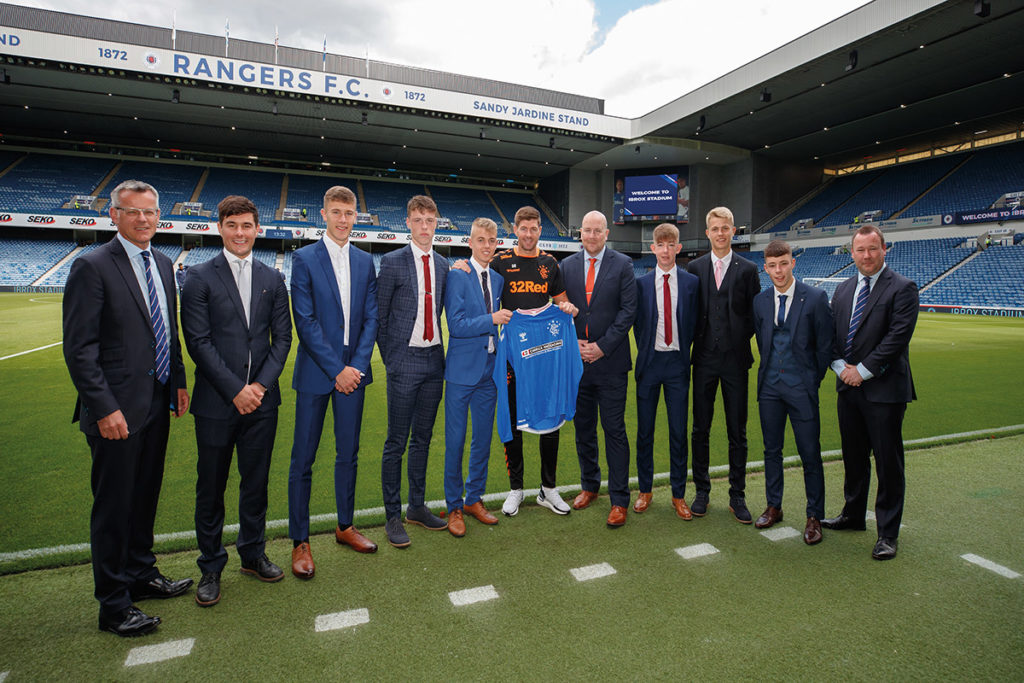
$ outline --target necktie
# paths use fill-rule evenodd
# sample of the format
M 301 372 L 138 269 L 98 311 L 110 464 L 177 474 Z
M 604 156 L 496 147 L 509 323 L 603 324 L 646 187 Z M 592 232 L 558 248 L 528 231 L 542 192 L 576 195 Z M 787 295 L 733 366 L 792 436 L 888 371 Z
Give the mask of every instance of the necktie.
M 716 289 L 720 289 L 723 278 L 723 262 L 719 260 L 715 262 L 714 272 L 716 285 Z
M 589 258 L 590 263 L 587 274 L 586 283 L 586 297 L 588 305 L 590 303 L 594 287 L 595 277 L 595 270 L 596 258 Z
M 155 341 L 156 378 L 162 384 L 166 384 L 169 374 L 169 353 L 168 338 L 156 288 L 150 265 L 150 253 L 142 250 L 141 255 L 143 259 L 149 301 L 150 315 Z
M 870 292 L 869 277 L 862 277 L 862 286 L 858 295 L 850 321 L 850 325 L 845 346 L 845 356 L 849 359 L 852 349 L 853 340 L 860 323 Z
M 240 259 L 237 262 L 238 269 L 237 280 L 237 285 L 245 316 L 245 321 L 247 326 L 249 325 L 250 317 L 251 289 L 251 274 L 246 260 Z
M 424 304 L 424 328 L 423 339 L 426 341 L 432 341 L 434 334 L 432 303 L 432 291 L 430 273 L 430 258 L 428 254 L 421 257 L 423 261 L 425 297 Z
M 776 324 L 779 327 L 783 326 L 785 322 L 786 308 L 785 309 L 786 303 L 787 295 L 783 294 L 778 295 L 779 300 L 779 304 Z
M 488 275 L 488 271 L 483 271 L 481 274 L 481 278 L 486 310 L 488 314 L 492 314 L 492 303 L 489 288 Z
M 673 312 L 671 306 L 671 295 L 669 283 L 670 274 L 663 274 L 664 281 L 663 284 L 663 307 L 664 329 L 664 344 L 669 347 L 672 343 L 672 318 Z

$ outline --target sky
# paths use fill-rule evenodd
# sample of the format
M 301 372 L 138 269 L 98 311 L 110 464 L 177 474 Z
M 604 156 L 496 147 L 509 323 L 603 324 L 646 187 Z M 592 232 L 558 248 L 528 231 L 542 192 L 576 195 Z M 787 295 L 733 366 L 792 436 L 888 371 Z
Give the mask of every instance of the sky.
M 282 45 L 321 51 L 326 36 L 328 52 L 551 89 L 604 99 L 606 115 L 638 117 L 867 3 L 863 0 L 464 0 L 234 0 L 173 0 L 161 3 L 83 0 L 14 0 L 18 4 L 170 28 L 173 19 L 178 29 L 223 36 L 226 22 L 232 38 L 273 43 L 276 28 Z

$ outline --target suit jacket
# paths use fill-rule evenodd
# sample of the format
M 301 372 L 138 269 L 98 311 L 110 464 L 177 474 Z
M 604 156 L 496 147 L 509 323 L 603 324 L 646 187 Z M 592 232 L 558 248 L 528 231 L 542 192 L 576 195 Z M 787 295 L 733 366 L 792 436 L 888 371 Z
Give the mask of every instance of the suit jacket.
M 651 362 L 654 358 L 658 321 L 657 296 L 662 296 L 660 270 L 657 268 L 637 279 L 638 305 L 633 330 L 637 348 L 637 356 L 634 371 L 636 382 L 641 383 Z M 677 286 L 677 299 L 674 320 L 674 331 L 679 341 L 680 351 L 688 368 L 690 359 L 690 348 L 694 336 L 699 304 L 698 299 L 699 285 L 698 278 L 676 266 Z
M 792 296 L 792 300 L 787 302 L 788 312 L 786 322 L 791 332 L 791 351 L 796 367 L 786 370 L 798 372 L 805 388 L 815 395 L 832 360 L 834 331 L 831 311 L 826 292 L 797 281 Z M 766 361 L 771 351 L 775 327 L 775 287 L 769 287 L 755 297 L 753 310 L 755 323 L 755 334 L 761 360 L 758 372 L 758 396 L 761 390 L 769 365 Z
M 299 340 L 292 385 L 295 390 L 319 394 L 332 393 L 337 375 L 348 365 L 364 374 L 360 387 L 372 383 L 371 359 L 377 328 L 376 276 L 371 256 L 353 245 L 349 246 L 350 292 L 350 320 L 345 320 L 334 269 L 325 243 L 321 241 L 295 251 L 293 259 L 291 294 L 295 328 Z M 349 331 L 349 344 L 344 344 L 344 331 L 347 324 Z
M 191 268 L 182 292 L 181 321 L 186 347 L 196 366 L 196 377 L 190 412 L 198 416 L 225 420 L 238 414 L 232 399 L 250 382 L 257 382 L 267 389 L 257 413 L 275 410 L 282 400 L 278 381 L 291 346 L 291 320 L 287 290 L 279 274 L 256 259 L 252 259 L 250 319 L 246 321 L 242 303 L 230 264 L 222 252 L 210 260 Z
M 99 436 L 98 420 L 118 410 L 124 414 L 130 432 L 138 431 L 145 426 L 151 407 L 155 369 L 155 339 L 148 307 L 127 253 L 116 237 L 99 248 L 78 258 L 73 264 L 66 284 L 63 305 L 63 349 L 66 363 L 78 394 L 72 421 L 80 421 L 80 429 L 88 435 Z M 177 327 L 176 289 L 171 260 L 157 250 L 152 250 L 152 263 L 158 268 L 168 305 L 170 363 L 168 410 L 177 398 L 177 390 L 187 387 Z
M 377 341 L 385 366 L 390 368 L 404 357 L 416 320 L 418 304 L 418 281 L 416 269 L 423 265 L 416 261 L 410 244 L 402 248 L 387 254 L 382 257 L 377 289 L 378 321 Z M 434 274 L 432 288 L 433 313 L 440 322 L 444 304 L 446 280 L 449 269 L 449 261 L 435 251 L 433 255 Z M 438 324 L 435 333 L 440 339 L 441 332 Z M 443 352 L 443 338 L 441 344 Z
M 723 286 L 728 285 L 729 306 L 728 311 L 732 340 L 732 346 L 744 368 L 750 368 L 754 362 L 749 342 L 754 333 L 752 306 L 753 300 L 760 290 L 760 283 L 757 269 L 751 262 L 734 252 L 730 265 L 723 276 Z M 711 343 L 704 334 L 707 328 L 710 293 L 715 290 L 715 281 L 712 264 L 711 251 L 688 263 L 687 270 L 699 278 L 700 286 L 699 302 L 700 306 L 694 341 L 694 355 Z
M 632 361 L 628 333 L 635 319 L 637 306 L 636 282 L 630 258 L 607 247 L 597 274 L 589 305 L 586 296 L 586 270 L 589 266 L 586 260 L 586 251 L 582 249 L 563 260 L 560 265 L 567 297 L 580 310 L 574 321 L 578 338 L 596 343 L 605 355 L 594 363 L 585 364 L 584 373 L 626 373 L 632 368 Z
M 456 269 L 449 272 L 446 287 L 444 305 L 448 324 L 449 342 L 445 370 L 445 381 L 456 384 L 474 386 L 482 380 L 486 373 L 489 337 L 493 337 L 496 348 L 498 331 L 486 309 L 480 280 L 475 270 L 469 273 Z M 500 307 L 499 302 L 504 279 L 492 269 L 488 268 L 488 283 L 491 300 L 491 311 L 497 311 Z
M 900 275 L 887 266 L 880 274 L 870 294 L 859 326 L 856 332 L 850 357 L 846 357 L 845 346 L 859 273 L 839 285 L 832 298 L 835 332 L 834 359 L 844 359 L 852 365 L 862 363 L 874 376 L 861 385 L 867 400 L 880 403 L 906 403 L 916 399 L 916 395 L 909 362 L 909 344 L 915 328 L 919 309 L 918 287 L 914 282 Z M 850 387 L 837 378 L 837 391 L 847 391 Z

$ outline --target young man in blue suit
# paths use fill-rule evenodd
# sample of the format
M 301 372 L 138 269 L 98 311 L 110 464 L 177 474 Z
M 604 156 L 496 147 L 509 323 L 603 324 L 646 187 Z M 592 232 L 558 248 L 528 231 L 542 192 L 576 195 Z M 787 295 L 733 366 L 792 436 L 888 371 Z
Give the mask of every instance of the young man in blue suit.
M 767 508 L 755 522 L 757 528 L 768 528 L 783 519 L 782 503 L 784 482 L 782 456 L 785 422 L 789 418 L 802 464 L 806 496 L 806 522 L 803 539 L 809 546 L 822 541 L 821 522 L 824 512 L 824 482 L 820 444 L 819 386 L 830 364 L 833 341 L 832 317 L 826 292 L 797 281 L 792 274 L 795 263 L 790 245 L 782 240 L 774 240 L 766 246 L 764 268 L 774 285 L 755 296 L 753 307 L 756 339 L 760 355 L 757 394 L 764 445 Z
M 385 530 L 389 543 L 396 548 L 407 548 L 411 542 L 402 523 L 401 508 L 402 457 L 408 443 L 407 468 L 409 491 L 406 521 L 433 530 L 444 530 L 448 524 L 432 513 L 424 503 L 428 453 L 437 411 L 443 392 L 444 356 L 440 322 L 449 265 L 447 259 L 434 252 L 432 245 L 438 217 L 437 207 L 431 198 L 419 194 L 408 201 L 406 223 L 411 235 L 411 244 L 383 256 L 381 262 L 377 293 L 379 326 L 377 341 L 387 372 L 388 429 L 382 456 L 382 490 L 386 519 Z
M 323 240 L 294 252 L 291 293 L 295 327 L 299 342 L 292 384 L 297 393 L 295 428 L 289 475 L 289 534 L 293 541 L 292 571 L 295 576 L 306 579 L 314 577 L 315 567 L 309 544 L 309 504 L 311 485 L 311 470 L 319 444 L 328 401 L 333 407 L 336 456 L 334 471 L 338 524 L 335 534 L 337 542 L 363 553 L 374 553 L 378 547 L 353 527 L 354 502 L 360 431 L 366 385 L 372 383 L 371 358 L 377 331 L 376 278 L 371 256 L 350 244 L 349 237 L 357 216 L 356 195 L 346 187 L 335 186 L 326 191 L 322 213 L 327 226 Z
M 507 323 L 513 313 L 499 306 L 504 279 L 488 267 L 497 244 L 497 225 L 489 218 L 477 218 L 472 225 L 469 241 L 472 253 L 470 274 L 457 269 L 450 270 L 446 284 L 445 309 L 448 323 L 449 343 L 445 368 L 445 465 L 444 480 L 449 532 L 456 537 L 464 536 L 466 530 L 463 512 L 488 525 L 497 524 L 498 519 L 486 509 L 480 497 L 485 493 L 496 400 L 496 387 L 492 377 L 496 355 L 497 325 Z M 467 479 L 462 476 L 463 450 L 467 426 L 467 410 L 471 412 L 473 425 Z
M 633 328 L 637 351 L 635 369 L 637 416 L 637 468 L 639 493 L 632 509 L 639 514 L 651 505 L 654 468 L 653 457 L 656 416 L 660 393 L 664 389 L 669 435 L 669 456 L 672 503 L 677 516 L 687 521 L 693 518 L 685 500 L 688 452 L 687 436 L 690 353 L 697 318 L 699 279 L 676 265 L 676 257 L 681 249 L 678 228 L 668 222 L 655 227 L 651 249 L 657 259 L 657 267 L 637 280 L 638 298 L 637 313 Z
M 202 575 L 194 597 L 199 606 L 212 606 L 220 600 L 220 579 L 228 557 L 222 542 L 224 515 L 224 493 L 234 450 L 238 450 L 239 490 L 239 532 L 236 545 L 241 561 L 241 572 L 268 582 L 277 582 L 285 575 L 264 553 L 269 468 L 275 440 L 280 396 L 279 378 L 291 346 L 292 329 L 287 288 L 277 272 L 254 258 L 252 252 L 259 226 L 258 209 L 247 197 L 229 195 L 218 204 L 218 227 L 225 249 L 211 260 L 193 267 L 182 291 L 181 320 L 186 346 L 196 365 L 196 380 L 192 404 L 198 453 L 195 519 Z

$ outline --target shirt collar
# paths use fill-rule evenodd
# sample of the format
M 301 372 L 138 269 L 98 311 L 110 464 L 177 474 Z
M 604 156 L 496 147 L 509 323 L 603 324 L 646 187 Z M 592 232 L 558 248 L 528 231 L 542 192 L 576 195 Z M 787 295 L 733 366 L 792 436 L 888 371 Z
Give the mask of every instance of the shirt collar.
M 347 256 L 350 243 L 347 240 L 344 246 L 337 244 L 334 240 L 326 236 L 323 239 L 330 255 L 337 257 L 343 257 Z
M 888 265 L 883 261 L 883 263 L 881 267 L 875 274 L 870 276 L 866 276 L 858 271 L 858 279 L 861 280 L 866 277 L 868 278 L 869 282 L 869 286 L 873 286 L 874 284 Z
M 665 271 L 661 269 L 660 265 L 656 265 L 656 271 L 659 276 L 670 275 L 672 280 L 675 276 L 676 266 L 672 266 L 669 271 Z
M 598 254 L 592 255 L 584 249 L 584 256 L 589 262 L 589 259 L 596 259 L 599 265 L 602 261 L 607 248 L 605 245 Z
M 733 255 L 733 251 L 730 249 L 726 256 L 719 258 L 711 251 L 711 255 L 713 262 L 721 261 L 723 264 L 723 268 L 727 267 L 730 265 Z
M 230 252 L 226 248 L 222 248 L 222 252 L 225 258 L 229 264 L 233 263 L 237 261 L 243 261 L 247 262 L 251 267 L 253 263 L 253 253 L 251 250 L 246 257 L 240 258 Z
M 150 249 L 142 249 L 122 236 L 120 233 L 117 233 L 117 238 L 121 243 L 125 250 L 129 258 L 133 258 L 145 251 L 152 253 Z
M 415 243 L 410 242 L 410 246 L 412 249 L 414 255 L 418 260 L 422 260 L 422 256 L 431 256 L 433 252 L 432 249 L 428 251 L 424 251 L 419 248 Z
M 469 261 L 477 275 L 481 275 L 489 270 L 488 266 L 481 266 L 474 258 L 470 257 Z
M 795 276 L 789 286 L 785 291 L 780 292 L 773 284 L 773 288 L 774 294 L 777 297 L 781 295 L 786 295 L 792 301 L 792 295 L 794 291 L 796 283 Z

